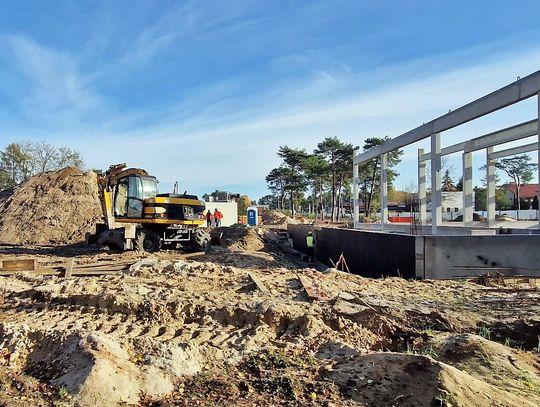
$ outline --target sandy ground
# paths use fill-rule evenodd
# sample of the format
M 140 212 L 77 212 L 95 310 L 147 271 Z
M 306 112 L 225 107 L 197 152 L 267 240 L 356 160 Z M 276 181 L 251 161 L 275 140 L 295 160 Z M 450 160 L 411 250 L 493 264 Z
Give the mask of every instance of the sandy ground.
M 228 406 L 535 406 L 540 404 L 538 341 L 540 333 L 540 291 L 528 287 L 487 287 L 466 281 L 411 281 L 395 278 L 372 280 L 335 271 L 321 273 L 280 248 L 278 235 L 269 230 L 224 229 L 224 245 L 187 259 L 176 251 L 165 251 L 152 255 L 134 252 L 118 253 L 75 246 L 0 246 L 0 259 L 35 257 L 41 267 L 63 266 L 68 257 L 75 257 L 77 265 L 98 264 L 123 271 L 112 275 L 68 278 L 21 273 L 0 279 L 0 405 L 161 406 L 223 405 Z M 298 277 L 308 279 L 321 300 L 310 300 Z

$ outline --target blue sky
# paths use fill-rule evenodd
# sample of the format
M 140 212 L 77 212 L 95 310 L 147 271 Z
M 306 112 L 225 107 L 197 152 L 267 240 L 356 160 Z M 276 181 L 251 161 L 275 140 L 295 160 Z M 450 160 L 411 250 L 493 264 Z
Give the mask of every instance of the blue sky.
M 540 3 L 536 1 L 270 1 L 3 1 L 0 16 L 0 148 L 12 141 L 28 139 L 72 146 L 83 153 L 88 168 L 106 168 L 109 164 L 121 162 L 148 170 L 159 178 L 164 192 L 178 179 L 182 188 L 200 194 L 217 189 L 226 189 L 256 198 L 267 193 L 264 177 L 279 161 L 275 153 L 280 144 L 312 150 L 325 136 L 337 136 L 360 147 L 366 137 L 387 135 L 394 137 L 463 104 L 540 69 Z M 536 117 L 536 101 L 530 100 L 442 135 L 444 146 Z M 415 182 L 417 148 L 426 145 L 421 143 L 406 149 L 397 185 L 403 187 Z M 460 167 L 458 156 L 449 159 L 459 179 Z M 481 153 L 474 156 L 476 168 L 483 164 Z

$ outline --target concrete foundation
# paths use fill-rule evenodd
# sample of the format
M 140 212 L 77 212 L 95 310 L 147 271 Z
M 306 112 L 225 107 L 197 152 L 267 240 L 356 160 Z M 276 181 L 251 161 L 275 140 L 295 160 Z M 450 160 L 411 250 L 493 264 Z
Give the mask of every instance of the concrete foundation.
M 415 236 L 410 236 L 379 232 L 370 232 L 351 229 L 325 228 L 317 228 L 307 225 L 288 225 L 288 233 L 293 242 L 294 248 L 307 253 L 306 240 L 307 231 L 313 231 L 316 243 L 316 256 L 318 260 L 331 267 L 330 259 L 336 262 L 342 253 L 352 273 L 361 275 L 366 277 L 377 278 L 388 276 L 400 276 L 413 279 L 416 275 L 415 254 Z
M 352 273 L 368 277 L 377 278 L 387 276 L 400 276 L 406 278 L 433 279 L 444 279 L 493 273 L 499 273 L 505 275 L 525 275 L 540 276 L 540 235 L 520 235 L 516 234 L 506 235 L 435 235 L 415 236 L 406 234 L 361 230 L 330 228 L 318 228 L 308 225 L 288 225 L 288 232 L 295 248 L 301 251 L 307 251 L 305 240 L 308 231 L 313 231 L 316 239 L 316 255 L 319 261 L 331 266 L 330 258 L 335 262 L 342 252 Z
M 540 276 L 540 235 L 496 235 L 494 236 L 417 236 L 417 267 L 416 274 L 417 278 L 434 279 L 442 279 L 472 275 L 480 275 L 487 272 L 496 272 L 506 275 L 531 275 Z

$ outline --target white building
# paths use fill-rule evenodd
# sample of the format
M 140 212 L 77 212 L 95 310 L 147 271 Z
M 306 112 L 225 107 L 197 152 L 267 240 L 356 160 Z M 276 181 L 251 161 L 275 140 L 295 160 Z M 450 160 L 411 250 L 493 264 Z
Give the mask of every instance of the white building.
M 441 202 L 442 216 L 443 220 L 454 220 L 458 216 L 463 215 L 463 191 L 441 191 Z M 428 211 L 431 211 L 431 194 L 427 198 L 428 202 L 427 205 Z M 473 203 L 474 201 L 474 191 L 473 193 Z

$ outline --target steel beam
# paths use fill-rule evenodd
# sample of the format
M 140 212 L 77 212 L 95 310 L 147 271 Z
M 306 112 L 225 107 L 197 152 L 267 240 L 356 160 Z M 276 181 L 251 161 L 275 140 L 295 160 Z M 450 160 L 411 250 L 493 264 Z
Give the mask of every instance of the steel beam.
M 418 191 L 419 213 L 419 220 L 421 226 L 426 224 L 427 218 L 426 214 L 427 212 L 426 186 L 426 162 L 421 160 L 421 158 L 424 154 L 424 149 L 418 149 L 418 156 L 419 160 L 418 165 Z
M 435 133 L 439 133 L 483 116 L 490 113 L 508 106 L 536 95 L 540 92 L 540 71 L 538 71 L 478 99 L 403 134 L 378 147 L 374 148 L 355 157 L 354 162 L 360 163 L 426 138 Z
M 493 146 L 507 143 L 525 138 L 534 136 L 538 134 L 538 120 L 534 119 L 526 122 L 497 131 L 469 140 L 471 142 L 470 151 L 476 151 Z M 462 142 L 451 146 L 446 147 L 441 150 L 441 155 L 444 156 L 464 150 L 466 142 Z M 422 160 L 430 160 L 431 156 L 429 152 L 422 156 Z
M 526 153 L 538 150 L 538 142 L 532 143 L 504 150 L 496 151 L 490 154 L 491 159 L 497 159 L 514 155 Z
M 388 220 L 388 207 L 387 209 L 388 201 L 387 174 L 388 165 L 387 154 L 382 154 L 380 158 L 381 163 L 380 188 L 381 200 L 380 198 L 381 204 L 381 225 L 384 230 L 384 224 L 387 224 Z
M 441 157 L 444 156 L 459 152 L 464 150 L 465 145 L 465 141 L 451 146 L 446 147 L 441 149 Z M 422 161 L 426 161 L 431 159 L 431 153 L 427 153 L 422 156 Z
M 432 228 L 432 234 L 436 236 L 438 227 L 442 222 L 441 195 L 441 159 L 440 152 L 441 140 L 440 133 L 434 133 L 431 137 L 431 153 L 433 158 L 431 160 L 431 206 Z
M 530 121 L 506 128 L 502 130 L 493 132 L 477 138 L 473 139 L 471 149 L 475 151 L 487 148 L 493 146 L 533 136 L 538 134 L 538 120 L 530 120 Z

